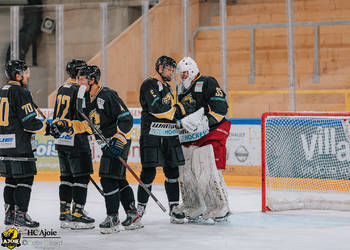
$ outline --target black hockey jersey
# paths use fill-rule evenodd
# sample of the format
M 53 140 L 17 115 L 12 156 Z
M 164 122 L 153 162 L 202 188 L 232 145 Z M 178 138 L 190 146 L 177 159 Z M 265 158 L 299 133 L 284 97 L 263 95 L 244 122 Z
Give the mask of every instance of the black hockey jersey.
M 160 131 L 159 134 L 153 134 L 160 136 L 173 136 L 172 132 L 176 133 L 177 131 L 175 127 L 177 120 L 182 118 L 185 113 L 184 109 L 182 105 L 175 105 L 175 100 L 173 95 L 169 84 L 163 83 L 155 78 L 147 78 L 142 84 L 140 90 L 140 103 L 142 108 L 141 117 L 141 133 L 146 135 L 147 134 L 152 134 L 152 130 L 156 131 Z M 165 125 L 169 124 L 169 126 Z M 164 126 L 161 128 L 159 127 Z
M 94 124 L 98 129 L 100 129 L 105 138 L 109 138 L 118 133 L 123 134 L 127 140 L 131 138 L 133 123 L 133 117 L 124 103 L 118 95 L 117 92 L 107 87 L 100 87 L 100 88 L 94 98 L 90 98 L 87 92 L 85 96 L 85 103 L 83 104 L 84 112 Z M 98 135 L 95 134 L 96 139 L 99 139 Z
M 71 83 L 62 85 L 57 92 L 56 100 L 53 117 L 53 121 L 57 121 L 59 119 L 64 119 L 73 120 L 84 121 L 77 110 L 77 97 L 80 86 L 73 79 Z M 90 150 L 89 142 L 88 137 L 88 133 L 83 133 L 81 134 L 77 134 L 70 136 L 64 135 L 59 138 L 55 140 L 56 150 L 68 151 L 89 152 Z
M 208 118 L 209 126 L 210 131 L 211 131 L 218 127 L 222 122 L 226 121 L 225 116 L 228 111 L 228 105 L 226 99 L 226 95 L 219 85 L 215 78 L 208 76 L 203 76 L 199 75 L 194 81 L 188 90 L 178 96 L 181 103 L 190 103 L 196 106 L 196 111 L 203 106 L 205 110 L 205 114 Z
M 19 82 L 15 81 L 10 81 L 0 89 L 0 155 L 11 155 L 32 153 L 31 137 L 33 133 L 45 134 L 46 130 L 46 124 L 36 118 L 37 114 L 35 110 L 31 94 L 27 88 L 21 86 Z

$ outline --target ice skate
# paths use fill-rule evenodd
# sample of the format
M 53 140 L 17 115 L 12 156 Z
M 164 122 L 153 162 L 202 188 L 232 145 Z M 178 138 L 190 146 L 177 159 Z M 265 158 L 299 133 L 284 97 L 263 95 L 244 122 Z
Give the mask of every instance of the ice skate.
M 69 228 L 71 228 L 72 218 L 70 207 L 70 204 L 65 202 L 60 201 L 60 216 L 59 218 L 61 226 L 60 224 L 60 227 L 64 229 Z
M 140 217 L 142 217 L 145 213 L 146 208 L 146 204 L 140 203 L 139 203 L 137 207 L 137 212 Z
M 15 212 L 14 208 L 12 209 L 11 209 L 9 204 L 4 204 L 5 206 L 5 215 L 4 224 L 7 225 L 12 225 L 14 224 Z
M 95 227 L 94 225 L 95 219 L 92 218 L 86 215 L 86 213 L 83 208 L 83 207 L 78 204 L 74 204 L 73 206 L 72 219 L 71 228 L 72 230 L 87 229 L 91 229 Z
M 134 209 L 130 210 L 127 211 L 127 216 L 125 220 L 121 223 L 127 231 L 128 230 L 132 230 L 137 229 L 145 227 L 144 226 L 141 221 L 141 217 L 142 218 L 138 213 L 138 212 L 135 207 Z
M 39 222 L 32 220 L 28 214 L 26 212 L 16 211 L 16 214 L 14 220 L 14 226 L 19 227 L 36 228 L 40 226 Z
M 178 209 L 178 204 L 174 204 L 170 206 L 170 214 L 169 212 L 170 218 L 170 222 L 176 224 L 184 224 L 185 214 Z
M 230 221 L 227 219 L 233 214 L 229 211 L 223 216 L 219 217 L 215 217 L 214 220 L 214 221 L 219 223 L 222 222 L 226 222 Z
M 110 234 L 114 232 L 119 232 L 119 226 L 120 222 L 117 214 L 112 216 L 107 216 L 103 222 L 99 224 L 100 232 L 100 233 L 105 234 Z

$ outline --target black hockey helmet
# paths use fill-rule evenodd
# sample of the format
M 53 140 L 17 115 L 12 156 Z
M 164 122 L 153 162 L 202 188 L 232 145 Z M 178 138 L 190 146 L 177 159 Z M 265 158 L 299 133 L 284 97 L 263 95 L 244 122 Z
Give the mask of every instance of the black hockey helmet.
M 164 68 L 165 66 L 169 66 L 174 68 L 175 70 L 177 65 L 176 62 L 173 58 L 166 56 L 162 55 L 164 56 L 159 57 L 156 62 L 155 67 L 156 70 L 159 74 L 159 66 L 162 66 Z
M 86 66 L 87 66 L 87 64 L 84 60 L 78 59 L 73 59 L 67 63 L 66 67 L 66 71 L 68 75 L 72 78 L 76 78 L 78 74 L 79 70 Z
M 86 66 L 80 69 L 79 74 L 79 76 L 86 76 L 86 78 L 90 81 L 92 78 L 93 76 L 95 79 L 95 83 L 98 83 L 100 79 L 100 74 L 101 76 L 100 69 L 99 70 L 98 66 L 92 65 L 88 65 L 90 66 Z
M 171 80 L 171 78 L 169 77 L 164 77 L 159 71 L 159 66 L 162 66 L 163 70 L 166 66 L 169 66 L 175 69 L 177 65 L 175 60 L 173 58 L 166 56 L 162 56 L 158 58 L 155 65 L 155 68 L 158 73 L 162 78 L 163 80 L 167 82 Z
M 18 60 L 12 60 L 8 61 L 5 67 L 5 73 L 8 80 L 15 80 L 16 82 L 16 74 L 21 74 L 19 75 L 23 76 L 23 72 L 28 69 L 28 67 L 25 63 L 24 61 L 20 60 L 16 59 Z

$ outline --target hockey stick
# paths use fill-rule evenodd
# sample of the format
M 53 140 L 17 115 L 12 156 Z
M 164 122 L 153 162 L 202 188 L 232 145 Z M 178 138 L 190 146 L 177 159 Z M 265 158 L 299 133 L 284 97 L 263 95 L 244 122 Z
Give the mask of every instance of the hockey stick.
M 97 184 L 91 176 L 89 174 L 89 178 L 91 182 L 102 196 L 106 196 L 105 195 L 103 191 Z
M 91 176 L 92 175 L 89 175 L 89 179 L 91 182 L 102 196 L 104 196 L 104 192 L 102 190 L 93 179 Z M 35 108 L 38 112 L 40 115 L 40 116 L 44 118 L 44 124 L 47 120 L 48 122 L 48 118 L 45 116 L 36 103 L 33 102 L 33 104 Z
M 44 118 L 44 122 L 45 124 L 48 120 L 49 119 L 45 116 L 36 103 L 35 104 L 33 100 L 34 109 L 35 108 L 37 110 L 40 115 L 40 116 Z
M 0 160 L 3 161 L 19 161 L 30 162 L 34 162 L 38 160 L 35 158 L 19 157 L 8 157 L 0 156 Z
M 125 162 L 125 160 L 120 157 L 118 157 L 118 160 L 125 166 L 138 182 L 146 192 L 148 195 L 152 197 L 152 198 L 162 210 L 164 212 L 168 211 L 145 185 L 139 178 L 129 165 Z M 109 146 L 109 143 L 102 133 L 92 122 L 83 112 L 79 111 L 78 111 L 81 116 L 88 122 L 90 126 L 96 133 L 107 146 Z

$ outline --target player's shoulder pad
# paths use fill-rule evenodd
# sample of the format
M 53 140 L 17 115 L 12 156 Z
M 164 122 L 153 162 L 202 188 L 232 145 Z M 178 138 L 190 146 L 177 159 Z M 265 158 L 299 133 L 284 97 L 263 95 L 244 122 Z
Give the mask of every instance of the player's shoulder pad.
M 57 94 L 58 93 L 63 89 L 65 84 L 61 85 L 57 90 Z
M 20 93 L 20 94 L 31 95 L 31 92 L 26 87 L 18 86 L 20 85 L 15 85 L 10 89 L 12 89 Z
M 197 81 L 203 80 L 201 81 L 208 82 L 210 85 L 211 83 L 218 84 L 217 80 L 213 77 L 205 75 L 204 75 L 200 77 Z
M 142 84 L 142 86 L 154 86 L 152 85 L 156 86 L 158 81 L 157 79 L 153 78 L 150 77 L 150 78 L 145 79 Z
M 116 99 L 114 98 L 120 99 L 120 98 L 116 90 L 112 89 L 108 87 L 103 87 L 101 90 L 99 96 L 105 99 L 109 98 L 114 99 Z
M 108 87 L 102 87 L 101 91 L 100 92 L 107 95 L 117 95 L 118 97 L 117 91 Z

